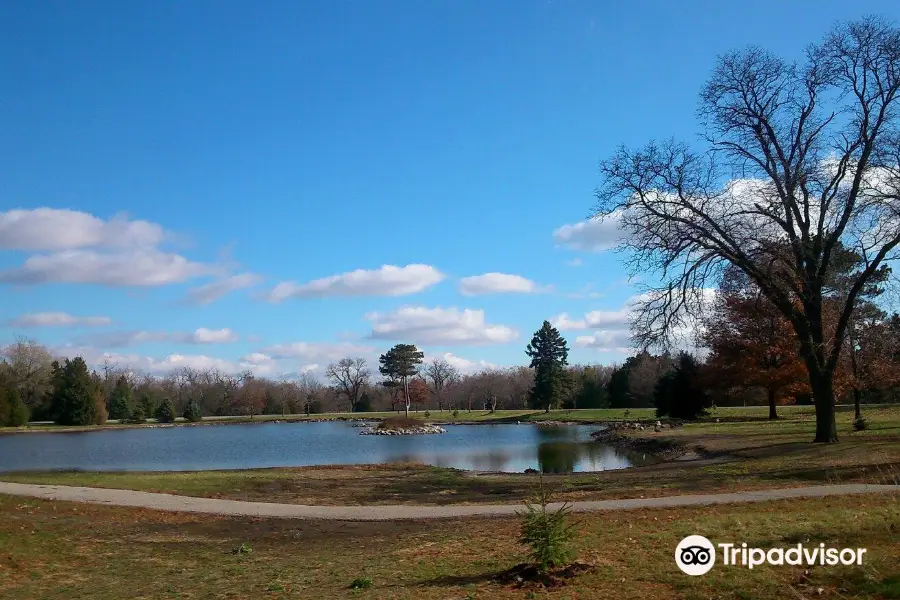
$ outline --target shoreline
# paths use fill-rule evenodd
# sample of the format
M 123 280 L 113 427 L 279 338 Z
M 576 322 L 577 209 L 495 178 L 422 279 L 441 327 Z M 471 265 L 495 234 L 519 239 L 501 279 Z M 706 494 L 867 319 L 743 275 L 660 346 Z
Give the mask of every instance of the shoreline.
M 0 431 L 0 436 L 33 433 L 82 433 L 136 429 L 207 426 L 265 424 L 299 424 L 333 422 L 354 423 L 367 422 L 378 423 L 390 417 L 350 417 L 316 418 L 294 417 L 289 415 L 281 418 L 252 419 L 248 417 L 220 418 L 211 418 L 197 422 L 158 423 L 154 422 L 140 423 L 110 423 L 103 425 L 73 426 L 52 425 L 26 426 L 15 428 L 5 428 Z M 544 421 L 525 420 L 502 417 L 497 419 L 485 420 L 462 420 L 458 421 L 438 420 L 428 420 L 426 424 L 440 427 L 466 425 L 500 425 L 569 426 L 575 425 L 596 426 L 611 422 L 606 420 L 574 420 L 556 419 Z
M 646 432 L 648 427 L 648 421 L 630 421 L 628 422 L 612 422 L 606 423 L 606 427 L 590 434 L 591 438 L 596 442 L 610 445 L 625 451 L 645 454 L 658 459 L 662 462 L 670 462 L 703 458 L 684 444 L 665 439 L 656 439 L 642 435 L 621 434 L 620 430 Z M 670 429 L 683 426 L 679 422 L 669 422 L 660 427 L 656 425 L 662 422 L 655 419 L 649 427 L 652 433 L 660 433 L 666 428 Z

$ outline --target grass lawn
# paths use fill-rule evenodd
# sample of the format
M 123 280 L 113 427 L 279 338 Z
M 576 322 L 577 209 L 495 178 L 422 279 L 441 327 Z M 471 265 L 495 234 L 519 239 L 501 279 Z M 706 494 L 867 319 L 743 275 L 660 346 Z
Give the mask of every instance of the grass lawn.
M 463 599 L 468 598 L 640 599 L 651 598 L 740 598 L 760 600 L 794 598 L 900 598 L 900 497 L 893 495 L 783 501 L 760 504 L 634 511 L 577 515 L 577 560 L 593 567 L 561 587 L 550 589 L 521 589 L 493 581 L 493 575 L 524 561 L 524 550 L 517 542 L 517 519 L 467 519 L 446 521 L 351 523 L 216 517 L 6 497 L 0 498 L 0 597 L 22 599 L 317 598 Z M 717 565 L 709 574 L 695 578 L 682 574 L 674 563 L 674 547 L 688 534 L 703 534 L 715 542 L 742 542 L 765 548 L 805 544 L 868 549 L 862 567 L 761 566 L 752 570 Z M 356 578 L 371 578 L 372 588 L 352 591 L 347 587 Z M 243 543 L 252 553 L 232 554 Z
M 634 434 L 684 445 L 695 452 L 697 459 L 672 461 L 644 467 L 616 471 L 545 476 L 549 484 L 557 490 L 561 499 L 578 500 L 652 496 L 855 482 L 900 483 L 900 406 L 866 410 L 870 428 L 857 433 L 851 428 L 852 412 L 838 413 L 840 443 L 828 445 L 812 444 L 814 416 L 800 411 L 775 423 L 768 420 L 705 422 L 657 432 L 645 430 Z M 129 489 L 232 499 L 307 504 L 405 504 L 502 503 L 521 501 L 534 493 L 536 477 L 522 474 L 481 474 L 417 465 L 374 465 L 366 466 L 265 469 L 225 471 L 141 473 L 0 473 L 0 480 Z

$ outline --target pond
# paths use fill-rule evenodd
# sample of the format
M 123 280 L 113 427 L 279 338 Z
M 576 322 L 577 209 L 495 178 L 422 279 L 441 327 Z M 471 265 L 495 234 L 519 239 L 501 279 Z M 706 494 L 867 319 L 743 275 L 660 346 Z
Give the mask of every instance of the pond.
M 640 457 L 630 456 L 613 447 L 591 441 L 589 434 L 597 427 L 571 425 L 553 427 L 522 424 L 474 425 L 446 425 L 446 434 L 402 436 L 359 436 L 359 428 L 343 422 L 318 422 L 314 423 L 278 423 L 177 427 L 140 428 L 68 433 L 26 433 L 0 436 L 0 471 L 52 470 L 123 471 L 174 471 L 407 462 L 480 471 L 521 472 L 529 468 L 541 468 L 548 473 L 621 469 L 642 462 Z

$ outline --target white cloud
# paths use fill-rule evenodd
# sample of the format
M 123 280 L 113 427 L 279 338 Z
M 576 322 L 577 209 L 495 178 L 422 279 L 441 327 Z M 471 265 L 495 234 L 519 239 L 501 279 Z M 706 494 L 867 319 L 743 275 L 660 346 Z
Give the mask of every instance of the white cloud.
M 90 346 L 61 346 L 53 349 L 54 355 L 68 357 L 81 356 L 92 368 L 97 368 L 106 361 L 121 368 L 127 368 L 156 375 L 163 375 L 186 367 L 198 370 L 216 369 L 231 374 L 249 371 L 258 376 L 280 376 L 279 366 L 273 361 L 255 361 L 248 357 L 244 357 L 238 360 L 231 360 L 204 355 L 190 355 L 174 353 L 158 358 L 136 354 L 126 354 L 106 351 Z
M 137 330 L 111 332 L 80 337 L 79 343 L 92 346 L 118 348 L 153 342 L 167 342 L 189 344 L 212 344 L 229 343 L 238 341 L 239 337 L 235 332 L 227 328 L 213 330 L 205 328 L 199 328 L 192 332 L 143 331 Z
M 574 224 L 563 225 L 553 232 L 553 238 L 556 243 L 563 245 L 573 250 L 583 251 L 598 252 L 611 249 L 618 245 L 622 239 L 623 233 L 620 228 L 618 214 L 603 218 L 594 218 Z
M 0 213 L 0 248 L 13 250 L 36 251 L 46 250 L 53 251 L 97 247 L 153 247 L 162 242 L 166 235 L 162 227 L 154 223 L 141 220 L 131 220 L 121 215 L 106 221 L 84 212 L 65 209 L 54 209 L 45 207 L 28 210 L 18 209 Z
M 630 331 L 626 330 L 618 330 L 598 331 L 592 335 L 578 336 L 575 341 L 575 345 L 580 347 L 594 349 L 599 351 L 608 352 L 630 353 L 633 349 L 631 345 Z
M 0 213 L 0 249 L 42 253 L 28 256 L 21 266 L 0 272 L 0 283 L 25 284 L 64 283 L 96 284 L 110 286 L 158 286 L 183 282 L 200 276 L 213 275 L 222 271 L 214 266 L 192 261 L 180 255 L 159 249 L 160 244 L 175 237 L 157 224 L 120 215 L 105 220 L 85 212 L 65 209 L 38 208 L 28 210 L 18 209 Z
M 284 360 L 282 359 L 298 360 L 305 363 L 329 363 L 346 357 L 355 356 L 369 357 L 375 353 L 375 349 L 369 346 L 346 343 L 295 342 L 286 344 L 278 344 L 263 348 L 261 352 L 275 359 Z
M 573 319 L 569 317 L 568 313 L 562 313 L 550 319 L 552 324 L 560 330 L 580 330 L 605 327 L 618 328 L 626 327 L 631 311 L 627 308 L 614 311 L 605 311 L 599 310 L 587 312 L 581 319 Z
M 492 368 L 496 368 L 495 364 L 483 360 L 473 361 L 447 352 L 437 356 L 446 360 L 449 364 L 457 369 L 461 374 L 468 374 L 485 369 Z M 431 362 L 432 357 L 426 355 L 425 363 Z
M 225 328 L 213 330 L 205 328 L 197 328 L 194 332 L 187 340 L 191 343 L 203 344 L 224 343 L 234 342 L 238 340 L 238 335 L 229 328 Z
M 403 267 L 388 265 L 372 270 L 361 269 L 300 284 L 293 282 L 281 282 L 269 292 L 268 299 L 272 302 L 279 302 L 289 298 L 327 297 L 340 296 L 397 296 L 418 293 L 444 280 L 444 275 L 433 266 L 420 264 L 412 264 Z
M 431 308 L 412 306 L 405 306 L 393 312 L 387 313 L 371 313 L 365 316 L 372 324 L 372 331 L 369 337 L 373 339 L 403 340 L 420 345 L 461 344 L 500 344 L 510 342 L 518 337 L 517 331 L 504 325 L 492 325 L 485 323 L 484 311 L 480 310 L 449 308 Z
M 20 284 L 62 283 L 86 283 L 110 286 L 158 286 L 181 282 L 214 272 L 211 266 L 191 261 L 179 255 L 162 252 L 154 249 L 137 249 L 118 254 L 97 252 L 93 250 L 68 250 L 52 254 L 30 256 L 21 267 L 0 272 L 0 282 Z
M 550 323 L 560 331 L 575 330 L 582 330 L 587 328 L 584 320 L 574 320 L 569 317 L 568 313 L 564 312 L 550 319 Z
M 9 324 L 14 327 L 70 327 L 81 326 L 90 327 L 110 325 L 112 321 L 109 317 L 103 316 L 88 316 L 82 317 L 76 316 L 63 312 L 41 312 L 39 313 L 31 313 L 25 314 L 10 320 Z
M 518 275 L 499 273 L 494 272 L 476 276 L 467 277 L 460 280 L 460 292 L 465 296 L 502 293 L 535 293 L 545 291 L 533 281 Z
M 576 267 L 581 266 L 585 263 L 584 262 L 581 258 L 577 257 L 576 257 L 566 262 L 566 265 L 569 266 Z
M 252 287 L 259 283 L 262 279 L 259 275 L 251 273 L 242 273 L 233 275 L 199 286 L 193 288 L 188 291 L 188 300 L 193 303 L 201 305 L 209 304 L 219 299 L 230 292 Z

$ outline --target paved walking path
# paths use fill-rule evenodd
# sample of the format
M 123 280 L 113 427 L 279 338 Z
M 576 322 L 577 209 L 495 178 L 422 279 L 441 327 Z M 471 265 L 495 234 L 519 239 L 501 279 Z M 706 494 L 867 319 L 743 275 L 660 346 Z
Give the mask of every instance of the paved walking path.
M 337 506 L 313 506 L 241 501 L 181 496 L 128 490 L 0 482 L 0 494 L 23 496 L 52 500 L 59 500 L 153 509 L 157 510 L 237 516 L 362 521 L 376 521 L 510 515 L 522 510 L 522 504 L 488 505 L 417 506 L 401 505 Z M 572 511 L 581 512 L 673 507 L 755 502 L 786 499 L 874 493 L 900 493 L 900 485 L 846 484 L 700 495 L 687 495 L 650 498 L 572 502 Z

